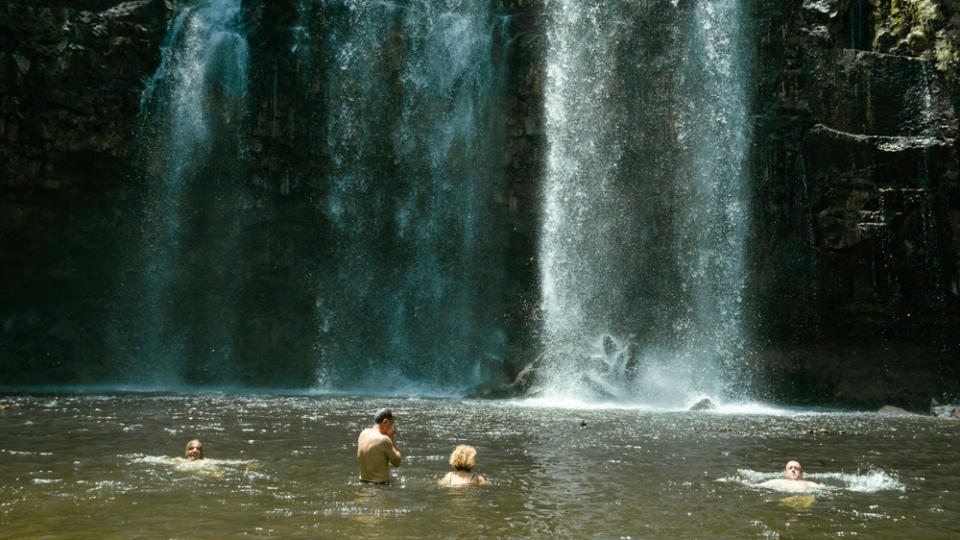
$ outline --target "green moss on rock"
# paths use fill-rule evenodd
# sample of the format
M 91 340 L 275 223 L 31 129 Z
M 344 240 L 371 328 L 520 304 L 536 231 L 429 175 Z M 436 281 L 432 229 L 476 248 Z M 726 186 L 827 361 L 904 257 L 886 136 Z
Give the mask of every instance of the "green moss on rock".
M 930 56 L 939 30 L 945 26 L 947 19 L 941 0 L 888 0 L 877 3 L 878 17 L 874 18 L 876 22 L 875 32 L 874 49 L 878 51 L 892 54 L 914 56 Z

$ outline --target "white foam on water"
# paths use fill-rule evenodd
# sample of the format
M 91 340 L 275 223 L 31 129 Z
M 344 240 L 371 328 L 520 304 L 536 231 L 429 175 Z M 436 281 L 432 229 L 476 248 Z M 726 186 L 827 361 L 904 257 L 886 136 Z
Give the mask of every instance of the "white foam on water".
M 747 485 L 753 485 L 768 480 L 778 478 L 782 478 L 782 472 L 768 472 L 756 471 L 748 469 L 738 469 L 736 475 L 732 476 L 719 478 L 718 481 L 723 482 L 732 482 L 741 483 Z
M 906 487 L 899 479 L 897 475 L 888 473 L 878 469 L 872 469 L 865 473 L 815 473 L 804 476 L 814 481 L 824 481 L 832 483 L 839 483 L 847 490 L 860 493 L 874 493 L 882 491 L 905 491 Z
M 758 402 L 733 402 L 727 403 L 717 400 L 711 400 L 715 408 L 698 411 L 690 411 L 691 407 L 708 396 L 700 396 L 695 399 L 672 406 L 665 406 L 639 401 L 605 401 L 585 399 L 581 396 L 547 394 L 542 396 L 520 399 L 510 402 L 518 406 L 538 408 L 553 408 L 587 410 L 634 410 L 656 412 L 693 412 L 705 414 L 732 415 L 798 416 L 818 413 L 811 411 L 778 407 Z
M 785 408 L 773 406 L 758 402 L 736 402 L 726 403 L 719 401 L 714 401 L 715 408 L 705 410 L 699 412 L 722 414 L 727 415 L 731 414 L 740 415 L 759 415 L 782 416 L 790 416 L 797 413 L 797 411 Z M 689 405 L 693 407 L 694 402 Z
M 117 456 L 126 459 L 134 463 L 161 464 L 170 464 L 174 458 L 167 456 L 151 456 L 137 453 L 135 454 L 124 454 Z
M 556 396 L 544 396 L 540 397 L 522 399 L 513 403 L 517 406 L 535 408 L 552 408 L 586 410 L 632 410 L 655 411 L 667 411 L 670 409 L 663 409 L 644 404 L 636 403 L 629 403 L 605 401 L 588 401 L 578 397 L 570 396 L 566 397 Z
M 786 409 L 774 407 L 759 403 L 748 403 L 744 404 L 738 404 L 718 405 L 715 409 L 703 411 L 703 412 L 727 415 L 756 415 L 779 416 L 791 416 L 792 412 Z

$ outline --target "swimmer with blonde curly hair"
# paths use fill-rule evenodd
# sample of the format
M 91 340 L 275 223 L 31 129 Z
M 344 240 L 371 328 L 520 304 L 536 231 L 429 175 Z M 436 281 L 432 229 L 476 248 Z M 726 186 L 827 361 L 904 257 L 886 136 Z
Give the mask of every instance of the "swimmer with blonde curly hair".
M 454 469 L 439 480 L 439 485 L 449 487 L 474 484 L 479 485 L 485 485 L 486 481 L 483 476 L 472 472 L 476 462 L 476 457 L 477 451 L 473 446 L 465 445 L 458 445 L 450 456 L 449 463 Z

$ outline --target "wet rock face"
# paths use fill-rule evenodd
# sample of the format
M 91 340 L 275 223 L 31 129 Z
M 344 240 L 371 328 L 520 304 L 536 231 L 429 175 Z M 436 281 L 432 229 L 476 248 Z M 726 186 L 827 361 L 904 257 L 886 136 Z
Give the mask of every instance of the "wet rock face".
M 4 36 L 0 59 L 0 112 L 0 154 L 4 159 L 4 180 L 8 185 L 37 184 L 48 189 L 57 189 L 73 181 L 84 181 L 84 178 L 70 178 L 69 169 L 82 164 L 90 157 L 123 160 L 133 149 L 132 133 L 138 105 L 137 96 L 142 79 L 157 63 L 159 42 L 166 26 L 166 9 L 162 0 L 139 0 L 120 4 L 113 2 L 78 2 L 79 6 L 107 8 L 102 11 L 85 11 L 82 7 L 10 2 L 0 5 L 0 31 Z
M 4 194 L 0 199 L 0 280 L 8 285 L 0 296 L 0 345 L 6 366 L 3 383 L 82 382 L 97 372 L 102 353 L 102 330 L 117 256 L 115 231 L 127 211 L 130 192 L 139 188 L 134 181 L 135 127 L 143 78 L 156 68 L 168 12 L 164 0 L 141 0 L 128 2 L 92 1 L 0 1 L 0 187 Z
M 933 0 L 888 0 L 877 3 L 875 21 L 875 38 L 872 45 L 875 50 L 903 56 L 922 56 L 935 48 L 939 33 L 947 22 L 946 12 L 948 2 Z
M 771 65 L 760 76 L 770 82 L 773 99 L 759 98 L 759 108 L 769 112 L 770 125 L 762 120 L 758 130 L 784 142 L 778 156 L 787 157 L 787 167 L 778 166 L 779 177 L 791 193 L 782 201 L 783 186 L 772 186 L 761 195 L 771 206 L 759 212 L 775 221 L 782 219 L 769 215 L 774 205 L 787 204 L 794 224 L 791 232 L 808 262 L 816 265 L 864 243 L 874 242 L 880 229 L 898 229 L 890 234 L 903 233 L 900 220 L 911 211 L 889 206 L 891 190 L 908 190 L 910 201 L 925 200 L 927 231 L 913 230 L 914 238 L 903 238 L 895 250 L 908 246 L 910 251 L 925 245 L 924 263 L 941 292 L 958 287 L 955 210 L 958 190 L 956 92 L 931 58 L 937 43 L 947 49 L 943 6 L 935 2 L 920 2 L 928 7 L 920 13 L 897 2 L 872 4 L 857 1 L 833 2 L 803 2 L 794 13 L 801 23 L 787 24 L 783 40 L 772 39 L 768 44 L 782 45 L 785 60 L 778 70 Z M 922 28 L 915 33 L 939 36 L 912 57 L 885 53 L 906 51 L 878 45 L 878 40 L 848 39 L 865 31 L 903 35 L 906 22 Z M 830 270 L 851 275 L 850 283 L 857 289 L 872 290 L 871 284 L 856 283 L 856 273 L 875 281 L 874 273 L 845 265 Z M 871 256 L 857 258 L 855 264 L 873 264 Z M 763 161 L 764 176 L 775 174 Z M 853 45 L 879 50 L 854 50 Z M 813 276 L 813 289 L 820 283 Z M 828 306 L 819 306 L 822 315 Z
M 773 353 L 767 364 L 790 380 L 814 382 L 781 391 L 799 396 L 816 387 L 806 398 L 875 404 L 885 394 L 917 408 L 925 392 L 936 393 L 938 375 L 958 373 L 957 344 L 949 337 L 958 323 L 960 273 L 958 130 L 956 111 L 959 94 L 954 73 L 946 68 L 956 51 L 955 22 L 948 2 L 922 2 L 840 0 L 780 3 L 762 27 L 780 30 L 764 37 L 763 46 L 783 59 L 778 63 L 771 54 L 763 54 L 756 139 L 770 145 L 756 152 L 759 192 L 756 230 L 761 239 L 753 245 L 772 248 L 755 256 L 759 312 L 756 328 L 786 351 L 796 343 L 805 353 Z M 878 350 L 877 355 L 847 354 L 824 364 L 815 350 L 850 351 L 856 347 Z M 934 375 L 909 380 L 910 369 L 894 357 L 909 350 L 915 371 Z M 848 380 L 851 372 L 869 375 L 873 361 L 873 381 L 858 388 Z M 929 349 L 918 359 L 915 342 L 923 342 Z M 958 391 L 951 378 L 940 378 L 944 385 Z M 902 384 L 913 384 L 912 393 L 895 388 Z M 793 358 L 784 364 L 779 356 Z
M 933 62 L 923 57 L 907 57 L 847 49 L 811 49 L 806 52 L 805 64 L 809 67 L 802 82 L 817 98 L 808 100 L 812 117 L 835 130 L 851 133 L 884 136 L 918 136 L 948 139 L 957 131 L 957 123 L 951 101 L 951 96 Z

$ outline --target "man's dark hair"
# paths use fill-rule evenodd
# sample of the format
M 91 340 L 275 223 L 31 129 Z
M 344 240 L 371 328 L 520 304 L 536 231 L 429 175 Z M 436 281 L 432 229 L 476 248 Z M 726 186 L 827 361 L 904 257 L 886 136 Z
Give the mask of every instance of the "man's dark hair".
M 376 413 L 375 418 L 375 424 L 379 424 L 388 419 L 393 420 L 394 416 L 393 412 L 388 408 L 382 408 Z

